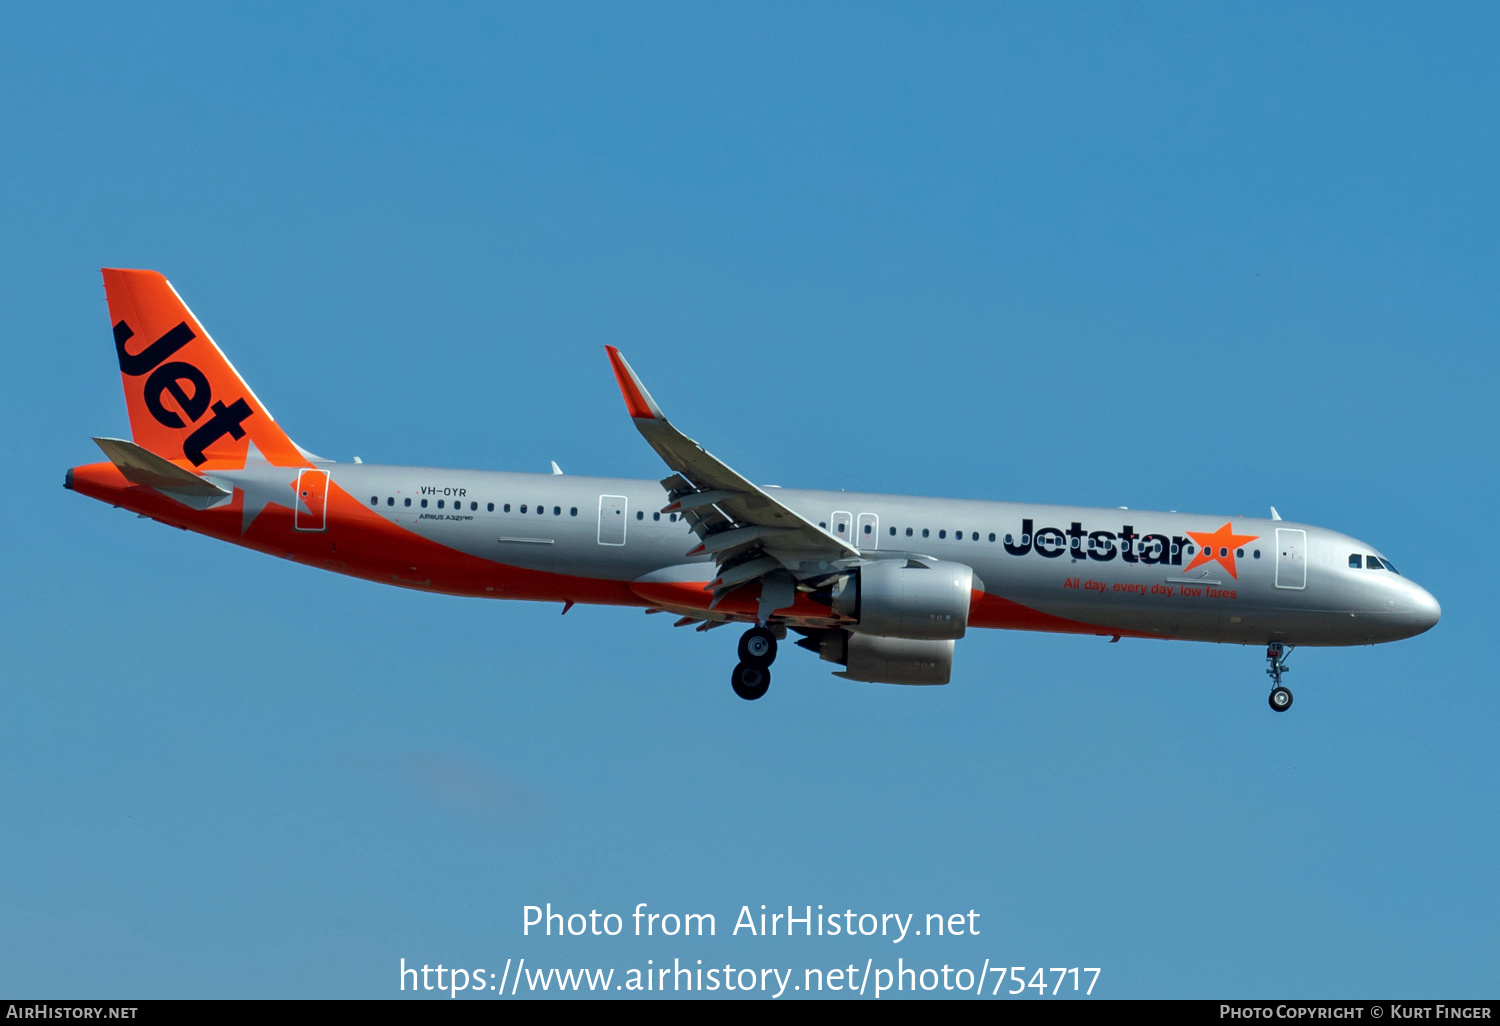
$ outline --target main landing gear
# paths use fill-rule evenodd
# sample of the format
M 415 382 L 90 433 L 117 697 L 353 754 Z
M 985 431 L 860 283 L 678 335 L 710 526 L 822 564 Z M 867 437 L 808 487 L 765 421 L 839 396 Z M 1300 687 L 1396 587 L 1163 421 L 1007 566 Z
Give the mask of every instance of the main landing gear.
M 774 633 L 766 627 L 758 626 L 745 632 L 738 645 L 739 663 L 732 672 L 731 683 L 736 694 L 743 699 L 752 701 L 763 697 L 768 690 L 771 678 L 769 668 L 777 653 L 777 639 Z
M 1287 711 L 1293 703 L 1293 693 L 1281 683 L 1282 675 L 1290 670 L 1285 661 L 1295 647 L 1286 647 L 1280 642 L 1269 643 L 1266 656 L 1270 665 L 1266 671 L 1274 683 L 1268 699 L 1270 707 L 1277 712 Z
M 770 670 L 766 667 L 742 662 L 736 665 L 732 673 L 731 680 L 732 688 L 739 697 L 748 701 L 759 699 L 766 694 L 770 683 Z
M 738 643 L 738 654 L 741 662 L 752 663 L 764 666 L 770 666 L 777 656 L 777 638 L 771 630 L 757 626 L 745 632 Z

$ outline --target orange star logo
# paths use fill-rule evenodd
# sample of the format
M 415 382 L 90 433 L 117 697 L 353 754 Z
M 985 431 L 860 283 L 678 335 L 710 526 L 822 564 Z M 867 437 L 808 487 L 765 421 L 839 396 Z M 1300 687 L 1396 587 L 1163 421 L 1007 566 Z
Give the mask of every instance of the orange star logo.
M 1218 531 L 1212 533 L 1186 532 L 1200 547 L 1200 551 L 1184 570 L 1185 572 L 1212 561 L 1217 561 L 1237 580 L 1236 563 L 1236 549 L 1251 541 L 1257 540 L 1259 536 L 1242 536 L 1233 534 L 1230 523 L 1226 522 Z

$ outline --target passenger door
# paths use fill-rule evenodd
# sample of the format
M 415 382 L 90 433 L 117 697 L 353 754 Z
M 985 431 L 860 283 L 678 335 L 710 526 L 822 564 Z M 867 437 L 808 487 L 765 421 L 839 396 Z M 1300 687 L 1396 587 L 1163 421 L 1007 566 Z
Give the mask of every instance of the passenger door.
M 879 539 L 879 526 L 878 515 L 871 513 L 861 513 L 858 517 L 856 525 L 856 534 L 853 543 L 856 547 L 862 550 L 873 550 L 878 549 Z
M 1276 532 L 1277 554 L 1275 585 L 1279 588 L 1297 590 L 1305 589 L 1307 572 L 1306 549 L 1306 531 L 1298 529 L 1277 528 Z
M 326 531 L 326 511 L 329 473 L 324 469 L 304 469 L 299 471 L 297 481 L 297 499 L 294 512 L 294 528 L 299 531 Z

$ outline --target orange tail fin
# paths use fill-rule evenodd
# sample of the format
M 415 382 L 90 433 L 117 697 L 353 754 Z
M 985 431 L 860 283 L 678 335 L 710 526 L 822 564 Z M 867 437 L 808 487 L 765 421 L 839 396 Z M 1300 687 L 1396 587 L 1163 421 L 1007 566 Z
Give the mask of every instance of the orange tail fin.
M 133 438 L 137 444 L 168 460 L 181 460 L 202 469 L 244 467 L 251 442 L 270 463 L 280 466 L 309 465 L 308 457 L 281 429 L 164 277 L 155 271 L 105 268 L 102 272 Z

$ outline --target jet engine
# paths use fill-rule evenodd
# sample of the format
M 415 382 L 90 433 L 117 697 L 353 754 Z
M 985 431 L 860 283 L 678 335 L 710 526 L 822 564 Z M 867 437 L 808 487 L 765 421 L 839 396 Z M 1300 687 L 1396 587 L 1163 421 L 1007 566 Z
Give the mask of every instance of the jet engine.
M 846 666 L 844 671 L 835 671 L 835 675 L 857 681 L 909 685 L 941 685 L 949 683 L 955 646 L 953 640 L 920 640 L 869 635 L 836 628 L 821 631 L 796 644 L 818 652 L 821 659 Z
M 829 601 L 834 613 L 858 621 L 850 630 L 889 639 L 944 641 L 962 638 L 966 630 L 974 578 L 972 568 L 958 563 L 937 560 L 893 559 L 869 562 L 840 577 L 829 590 Z

